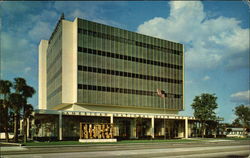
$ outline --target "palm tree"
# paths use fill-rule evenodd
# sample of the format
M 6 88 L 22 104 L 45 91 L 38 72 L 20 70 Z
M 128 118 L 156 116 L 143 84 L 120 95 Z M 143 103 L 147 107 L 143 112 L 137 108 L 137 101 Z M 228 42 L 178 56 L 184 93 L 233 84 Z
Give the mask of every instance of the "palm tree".
M 15 107 L 15 111 L 14 109 L 15 115 L 16 116 L 15 123 L 14 134 L 16 138 L 15 141 L 17 141 L 17 131 L 18 125 L 20 118 L 20 113 L 22 108 L 23 112 L 24 126 L 23 131 L 25 139 L 24 141 L 28 140 L 27 139 L 26 131 L 27 131 L 26 127 L 27 121 L 27 117 L 25 117 L 29 112 L 28 113 L 26 112 L 31 110 L 30 105 L 31 104 L 27 104 L 27 99 L 31 97 L 32 97 L 35 92 L 34 88 L 26 84 L 26 83 L 25 79 L 21 78 L 15 78 L 14 81 L 14 87 L 16 94 L 18 94 L 22 97 L 20 98 L 19 98 L 21 102 L 20 103 L 22 104 L 15 103 L 17 104 L 13 104 Z M 33 108 L 32 109 L 33 111 Z
M 12 83 L 10 81 L 6 80 L 0 80 L 0 94 L 3 95 L 3 99 L 1 100 L 2 112 L 4 112 L 0 115 L 4 116 L 2 118 L 4 126 L 5 136 L 7 142 L 9 141 L 8 128 L 8 111 L 9 105 L 8 98 L 10 94 L 10 88 L 12 87 Z
M 31 97 L 32 97 L 35 92 L 35 89 L 34 88 L 27 85 L 23 87 L 23 92 L 22 94 L 26 101 L 26 103 L 23 108 L 23 126 L 22 130 L 23 128 L 24 139 L 24 143 L 28 142 L 27 141 L 27 120 L 31 115 L 33 111 L 33 108 L 31 104 L 27 104 L 27 99 Z
M 17 98 L 13 98 L 11 99 L 16 99 L 12 102 L 12 106 L 14 110 L 14 138 L 15 142 L 18 142 L 18 129 L 19 125 L 18 127 L 20 120 L 20 112 L 22 108 L 23 108 L 26 103 L 22 94 L 25 86 L 27 86 L 26 84 L 26 80 L 22 78 L 14 78 L 14 86 L 13 86 L 15 91 L 15 95 L 11 95 L 14 97 L 16 97 Z
M 33 108 L 31 104 L 27 104 L 27 99 L 31 97 L 32 97 L 35 92 L 34 88 L 27 85 L 28 86 L 25 86 L 24 85 L 22 94 L 23 96 L 26 101 L 26 103 L 23 108 L 23 126 L 22 130 L 23 128 L 24 139 L 24 143 L 28 142 L 27 141 L 27 120 L 31 115 L 33 111 Z
M 19 123 L 18 125 L 20 118 L 20 113 L 21 109 L 25 104 L 26 103 L 24 99 L 21 94 L 16 93 L 12 93 L 9 98 L 10 100 L 10 104 L 12 109 L 14 113 L 14 141 L 17 142 L 18 142 L 18 127 Z
M 27 129 L 28 131 L 27 126 L 27 119 L 30 119 L 32 115 L 31 115 L 33 111 L 33 106 L 30 104 L 26 104 L 24 107 L 23 122 L 23 127 L 24 139 L 24 143 L 28 142 L 27 141 Z
M 25 79 L 21 78 L 14 78 L 14 88 L 16 92 L 16 93 L 21 94 L 25 86 L 27 86 L 26 81 Z

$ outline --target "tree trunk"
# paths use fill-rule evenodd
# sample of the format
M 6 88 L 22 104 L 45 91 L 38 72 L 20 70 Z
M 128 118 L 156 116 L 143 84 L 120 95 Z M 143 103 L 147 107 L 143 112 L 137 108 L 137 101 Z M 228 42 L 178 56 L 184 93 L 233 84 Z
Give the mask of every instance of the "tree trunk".
M 14 142 L 16 142 L 17 144 L 18 140 L 18 128 L 19 130 L 18 126 L 19 122 L 19 118 L 18 114 L 15 114 L 14 119 Z
M 201 122 L 201 135 L 203 139 L 204 137 L 204 122 Z
M 23 120 L 23 129 L 24 143 L 28 142 L 27 141 L 27 120 L 25 117 Z
M 5 93 L 4 98 L 3 105 L 4 103 L 3 110 L 4 115 L 3 113 L 4 117 L 3 115 L 4 121 L 4 129 L 6 142 L 9 142 L 8 125 L 8 111 L 7 100 L 6 102 L 7 98 L 6 94 Z
M 4 109 L 4 129 L 6 142 L 9 142 L 8 126 L 8 109 L 6 106 Z

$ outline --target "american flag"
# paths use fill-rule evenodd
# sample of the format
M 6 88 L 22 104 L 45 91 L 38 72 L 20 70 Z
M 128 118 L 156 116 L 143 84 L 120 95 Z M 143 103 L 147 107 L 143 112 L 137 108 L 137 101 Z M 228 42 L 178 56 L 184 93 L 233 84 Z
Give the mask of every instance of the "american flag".
M 166 95 L 165 91 L 161 90 L 162 89 L 157 89 L 157 95 L 161 97 L 161 98 L 165 98 L 166 96 Z

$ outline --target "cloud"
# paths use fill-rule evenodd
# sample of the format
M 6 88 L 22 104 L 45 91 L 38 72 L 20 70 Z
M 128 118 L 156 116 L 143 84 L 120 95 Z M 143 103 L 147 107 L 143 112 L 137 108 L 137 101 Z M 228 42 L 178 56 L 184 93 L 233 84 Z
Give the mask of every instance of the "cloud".
M 137 31 L 141 33 L 157 37 L 182 43 L 185 45 L 185 51 L 186 55 L 185 57 L 187 68 L 192 69 L 208 69 L 215 68 L 221 65 L 224 65 L 230 68 L 248 68 L 249 64 L 248 64 L 249 42 L 249 29 L 243 29 L 240 25 L 240 21 L 234 18 L 230 18 L 221 16 L 216 18 L 209 18 L 206 14 L 203 8 L 203 4 L 199 1 L 170 1 L 170 14 L 167 18 L 157 17 L 149 20 L 138 26 Z
M 77 9 L 75 10 L 74 10 L 68 14 L 69 17 L 73 19 L 77 17 L 80 18 L 86 18 L 87 17 L 86 13 L 81 10 Z
M 64 2 L 56 1 L 54 4 L 54 8 L 59 12 L 64 12 L 66 16 L 67 17 L 69 17 L 72 21 L 76 16 L 78 17 L 92 19 L 98 17 L 97 14 L 103 11 L 101 5 L 102 7 L 103 2 Z
M 4 1 L 6 2 L 1 2 L 0 8 L 4 11 L 2 12 L 7 12 L 12 14 L 15 13 L 21 13 L 26 11 L 30 8 L 28 6 L 23 3 L 13 2 L 8 2 Z
M 204 80 L 205 81 L 210 79 L 210 76 L 204 76 L 202 80 Z
M 122 25 L 110 19 L 105 18 L 103 15 L 107 10 L 105 10 L 103 6 L 107 3 L 101 2 L 64 2 L 56 1 L 54 5 L 55 9 L 59 12 L 64 12 L 66 16 L 66 18 L 69 18 L 70 20 L 74 20 L 76 17 L 85 19 L 100 23 L 109 25 L 117 27 L 121 27 Z M 114 5 L 122 5 L 119 3 L 111 3 Z
M 24 70 L 25 73 L 29 73 L 27 72 L 31 71 L 31 67 L 26 67 Z
M 54 26 L 53 27 L 50 23 L 42 21 L 37 21 L 33 27 L 29 32 L 28 30 L 28 34 L 32 40 L 37 41 L 41 40 L 42 39 L 47 39 L 49 38 Z
M 25 70 L 26 66 L 32 67 L 36 62 L 36 54 L 35 56 L 36 50 L 36 46 L 28 40 L 25 38 L 19 36 L 10 32 L 2 32 L 1 35 L 2 40 L 1 57 L 1 66 L 2 72 L 0 73 L 20 73 L 20 70 Z
M 249 104 L 250 98 L 250 90 L 246 90 L 248 91 L 243 91 L 235 93 L 230 96 L 231 98 L 231 100 L 232 102 L 241 103 L 239 104 L 243 103 L 247 105 Z

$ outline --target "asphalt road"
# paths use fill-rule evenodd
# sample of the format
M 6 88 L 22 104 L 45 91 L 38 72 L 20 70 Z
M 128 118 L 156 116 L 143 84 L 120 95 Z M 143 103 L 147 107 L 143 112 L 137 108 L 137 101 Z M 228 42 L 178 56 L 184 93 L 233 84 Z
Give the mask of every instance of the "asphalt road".
M 250 141 L 225 141 L 221 142 L 213 141 L 207 141 L 205 142 L 196 142 L 174 143 L 156 143 L 116 144 L 100 144 L 80 146 L 65 146 L 43 147 L 5 147 L 1 149 L 1 157 L 6 158 L 50 158 L 54 157 L 69 158 L 80 158 L 111 157 L 116 157 L 149 158 L 153 157 L 158 158 L 166 158 L 193 157 L 211 157 L 215 158 L 226 157 L 230 158 L 239 157 L 248 157 L 250 153 Z

